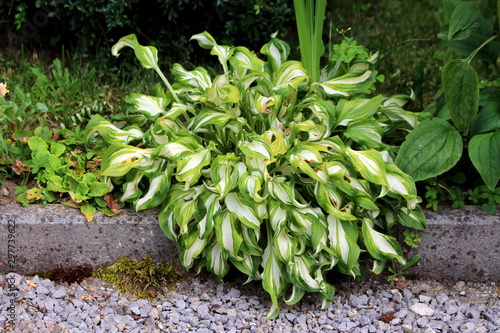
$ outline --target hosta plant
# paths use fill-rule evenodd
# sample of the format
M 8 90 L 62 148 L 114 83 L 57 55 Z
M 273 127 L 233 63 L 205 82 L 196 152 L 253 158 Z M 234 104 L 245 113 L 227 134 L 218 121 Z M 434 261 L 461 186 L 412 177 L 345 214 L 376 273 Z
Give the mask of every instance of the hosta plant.
M 323 298 L 325 307 L 334 295 L 334 288 L 326 279 L 327 271 L 334 270 L 357 277 L 362 276 L 369 258 L 373 272 L 380 273 L 386 261 L 406 262 L 400 244 L 390 235 L 399 225 L 423 230 L 425 222 L 413 180 L 392 163 L 394 147 L 384 143 L 383 138 L 412 128 L 419 122 L 415 115 L 402 109 L 403 97 L 386 98 L 381 95 L 370 97 L 379 74 L 372 68 L 376 55 L 367 53 L 337 60 L 322 72 L 322 81 L 312 81 L 299 61 L 288 60 L 289 46 L 274 36 L 260 51 L 266 59 L 262 59 L 247 48 L 218 45 L 211 35 L 205 32 L 191 37 L 219 59 L 222 70 L 216 77 L 200 66 L 190 71 L 176 63 L 171 70 L 176 82 L 171 85 L 158 67 L 158 54 L 155 48 L 140 45 L 134 35 L 123 37 L 111 50 L 116 56 L 124 46 L 132 47 L 143 68 L 154 68 L 166 85 L 167 90 L 159 89 L 157 96 L 134 94 L 127 101 L 137 111 L 119 126 L 100 116 L 93 117 L 87 127 L 88 138 L 98 133 L 111 145 L 102 158 L 102 173 L 109 187 L 122 186 L 121 200 L 131 202 L 137 210 L 160 206 L 159 223 L 165 234 L 176 243 L 182 264 L 187 268 L 204 267 L 222 279 L 232 265 L 248 276 L 248 280 L 261 280 L 272 301 L 269 317 L 277 316 L 280 297 L 289 305 L 299 301 L 307 291 Z

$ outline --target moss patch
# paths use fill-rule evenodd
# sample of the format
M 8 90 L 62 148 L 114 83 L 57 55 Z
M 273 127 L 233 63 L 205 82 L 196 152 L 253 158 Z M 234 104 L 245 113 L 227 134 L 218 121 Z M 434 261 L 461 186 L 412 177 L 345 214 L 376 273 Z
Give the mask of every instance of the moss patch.
M 171 289 L 178 283 L 187 277 L 180 272 L 177 264 L 161 260 L 159 265 L 155 265 L 151 257 L 146 255 L 144 261 L 140 262 L 124 257 L 120 257 L 115 264 L 108 267 L 102 267 L 92 275 L 98 278 L 117 287 L 120 294 L 128 293 L 136 297 L 149 300 L 155 299 L 159 293 L 161 293 L 164 288 Z

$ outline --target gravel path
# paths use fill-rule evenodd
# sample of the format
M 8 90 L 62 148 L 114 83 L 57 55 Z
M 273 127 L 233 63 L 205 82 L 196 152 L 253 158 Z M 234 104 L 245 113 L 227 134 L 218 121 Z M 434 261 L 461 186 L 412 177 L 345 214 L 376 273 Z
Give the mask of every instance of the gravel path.
M 290 332 L 294 333 L 309 332 L 425 332 L 500 332 L 500 289 L 495 283 L 439 283 L 435 281 L 410 280 L 402 278 L 395 282 L 389 282 L 373 277 L 359 285 L 343 280 L 336 284 L 337 290 L 334 303 L 326 310 L 320 310 L 321 301 L 313 296 L 307 296 L 295 306 L 282 306 L 280 315 L 276 319 L 267 320 L 265 316 L 270 301 L 257 282 L 244 285 L 238 276 L 229 282 L 220 282 L 210 276 L 201 274 L 178 285 L 177 290 L 169 291 L 151 303 L 128 295 L 119 295 L 114 287 L 94 278 L 87 278 L 80 283 L 60 284 L 34 277 L 17 276 L 14 286 L 7 283 L 5 275 L 0 275 L 0 332 L 130 332 L 134 333 L 151 332 Z

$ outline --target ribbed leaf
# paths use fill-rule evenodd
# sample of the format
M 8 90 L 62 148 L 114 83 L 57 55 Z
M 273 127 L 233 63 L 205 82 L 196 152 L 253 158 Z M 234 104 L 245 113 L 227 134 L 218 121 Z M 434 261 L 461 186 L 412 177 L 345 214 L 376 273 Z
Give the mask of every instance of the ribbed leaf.
M 416 181 L 427 179 L 439 175 L 453 167 L 458 161 L 462 154 L 463 145 L 461 135 L 447 121 L 437 118 L 432 119 L 428 119 L 419 124 L 406 138 L 401 147 L 395 161 L 396 165 L 405 173 L 409 175 Z
M 494 191 L 500 178 L 500 130 L 496 130 L 495 132 L 485 133 L 486 134 L 475 135 L 470 141 L 468 150 L 470 158 L 474 166 L 481 176 L 483 180 L 490 190 Z
M 458 32 L 463 31 L 469 28 L 476 20 L 481 14 L 481 12 L 477 4 L 473 2 L 465 1 L 459 4 L 454 10 L 451 15 L 449 28 L 448 35 L 448 41 L 454 38 Z

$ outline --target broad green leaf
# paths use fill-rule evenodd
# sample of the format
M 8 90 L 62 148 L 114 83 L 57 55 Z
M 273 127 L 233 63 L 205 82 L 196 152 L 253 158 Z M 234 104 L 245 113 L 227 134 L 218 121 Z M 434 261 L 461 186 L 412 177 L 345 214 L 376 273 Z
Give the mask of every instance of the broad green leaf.
M 500 129 L 500 99 L 496 99 L 485 102 L 481 110 L 475 118 L 471 126 L 470 133 L 472 136 L 493 131 Z
M 402 145 L 396 158 L 395 163 L 403 172 L 411 176 L 415 182 L 426 179 L 442 174 L 454 166 L 458 161 L 462 154 L 463 145 L 461 135 L 446 121 L 438 118 L 428 119 L 419 124 L 406 138 Z
M 370 255 L 375 259 L 380 260 L 384 260 L 401 257 L 402 255 L 402 250 L 399 244 L 395 238 L 389 236 L 379 232 L 374 229 L 370 220 L 364 218 L 362 221 L 362 227 L 363 241 Z
M 472 122 L 478 111 L 479 99 L 479 83 L 476 71 L 470 66 L 468 60 L 458 60 L 450 61 L 443 69 L 442 74 L 443 88 L 447 105 L 450 112 L 451 118 L 455 127 L 466 135 Z
M 80 209 L 82 213 L 85 217 L 87 221 L 88 222 L 92 222 L 94 218 L 94 216 L 96 212 L 96 208 L 89 203 L 86 203 L 80 207 Z
M 289 89 L 297 89 L 297 88 L 303 80 L 307 78 L 307 75 L 301 63 L 297 61 L 289 61 L 282 64 L 276 73 L 275 83 L 273 89 L 276 93 L 287 97 L 291 94 Z
M 109 190 L 107 185 L 105 183 L 99 182 L 95 182 L 91 184 L 90 189 L 88 195 L 92 197 L 99 197 L 103 196 L 108 193 Z
M 250 201 L 238 196 L 235 192 L 230 192 L 225 198 L 225 203 L 228 210 L 236 216 L 238 217 L 238 219 L 248 227 L 252 229 L 256 229 L 260 228 L 261 222 L 257 210 L 256 204 Z
M 483 180 L 490 190 L 494 191 L 500 178 L 500 130 L 496 130 L 495 132 L 486 133 L 473 136 L 469 143 L 469 149 L 468 147 L 469 156 L 474 166 L 481 176 Z
M 388 185 L 387 180 L 386 165 L 381 156 L 379 152 L 375 150 L 356 151 L 350 148 L 347 148 L 347 152 L 353 163 L 355 167 L 362 176 L 365 179 L 373 183 L 386 186 Z
M 451 15 L 449 28 L 448 35 L 448 40 L 451 40 L 458 32 L 466 30 L 472 25 L 481 14 L 481 12 L 477 4 L 473 2 L 469 1 L 464 1 L 459 4 L 454 10 Z
M 105 176 L 119 177 L 124 175 L 129 172 L 132 168 L 152 166 L 153 162 L 149 159 L 153 150 L 149 149 L 142 149 L 131 146 L 115 143 L 109 147 L 104 154 L 102 159 L 101 168 L 103 170 L 102 175 Z
M 232 66 L 237 70 L 243 68 L 255 72 L 260 73 L 264 71 L 264 66 L 265 62 L 257 57 L 255 54 L 245 47 L 235 47 L 233 55 L 229 60 Z
M 426 218 L 422 209 L 421 206 L 417 206 L 413 209 L 409 209 L 406 207 L 402 207 L 397 211 L 399 219 L 399 223 L 404 226 L 413 228 L 419 230 L 425 230 L 426 226 Z
M 371 99 L 360 99 L 358 98 L 350 100 L 345 99 L 341 99 L 338 103 L 336 107 L 336 126 L 347 126 L 352 122 L 357 120 L 370 119 L 375 114 L 382 103 L 383 99 L 382 95 L 379 95 Z

